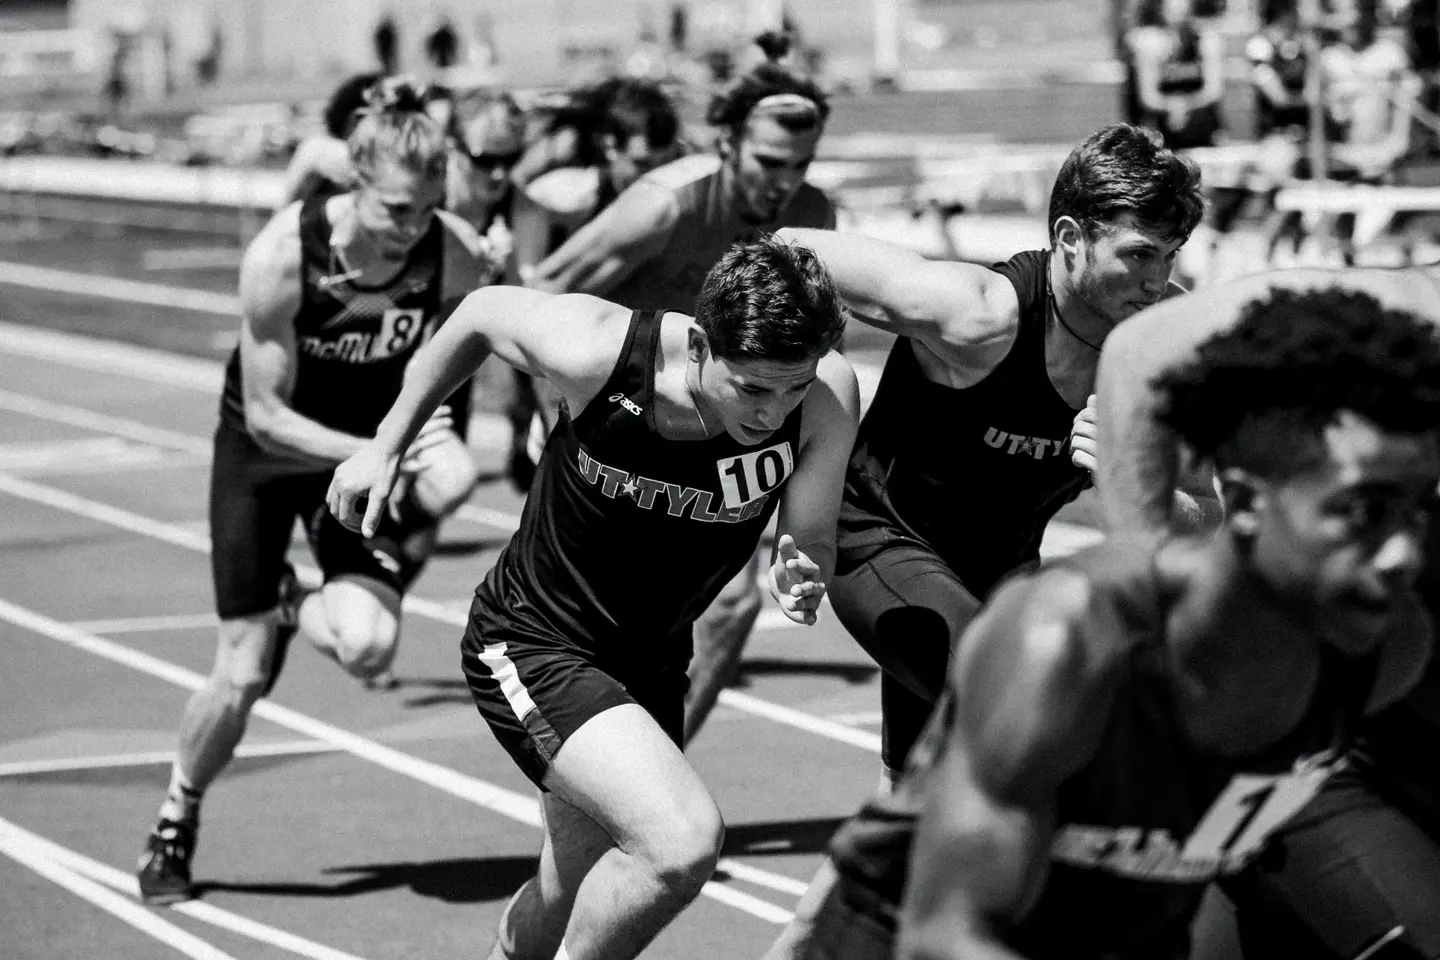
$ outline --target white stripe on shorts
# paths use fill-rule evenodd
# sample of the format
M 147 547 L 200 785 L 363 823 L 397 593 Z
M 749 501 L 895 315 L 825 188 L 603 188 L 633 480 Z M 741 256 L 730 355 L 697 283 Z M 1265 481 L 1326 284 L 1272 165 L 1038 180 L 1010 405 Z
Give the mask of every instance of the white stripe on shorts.
M 515 665 L 508 656 L 508 648 L 505 642 L 490 644 L 484 644 L 477 658 L 486 665 L 495 679 L 499 682 L 502 693 L 519 720 L 523 721 L 528 714 L 536 709 L 535 705 L 519 676 Z

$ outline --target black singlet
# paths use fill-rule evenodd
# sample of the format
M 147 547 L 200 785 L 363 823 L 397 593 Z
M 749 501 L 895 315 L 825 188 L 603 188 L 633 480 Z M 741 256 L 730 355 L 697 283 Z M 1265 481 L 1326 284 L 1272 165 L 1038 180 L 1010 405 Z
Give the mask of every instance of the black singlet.
M 603 389 L 573 420 L 563 403 L 524 507 L 519 528 L 477 590 L 477 609 L 519 626 L 538 640 L 609 656 L 689 656 L 664 642 L 687 627 L 751 557 L 798 457 L 802 403 L 771 436 L 755 447 L 746 447 L 726 434 L 699 441 L 668 440 L 658 433 L 654 417 L 654 373 L 663 313 L 656 311 L 634 312 L 621 354 Z
M 327 197 L 306 200 L 300 211 L 302 301 L 295 317 L 296 362 L 290 408 L 326 426 L 357 436 L 370 437 L 400 392 L 405 368 L 415 351 L 429 338 L 439 318 L 442 298 L 443 225 L 437 216 L 425 236 L 412 248 L 402 269 L 384 288 L 366 288 L 349 281 L 328 284 L 324 281 L 345 271 L 331 248 L 331 226 L 325 215 Z M 227 363 L 221 406 L 221 420 L 244 431 L 245 418 L 238 346 Z M 463 432 L 466 417 L 456 416 L 457 429 Z M 451 403 L 469 403 L 457 395 Z
M 1310 709 L 1290 733 L 1258 755 L 1225 759 L 1199 752 L 1188 743 L 1171 700 L 1171 681 L 1164 665 L 1163 622 L 1153 564 L 1154 542 L 1140 537 L 1115 537 L 1056 563 L 1082 572 L 1091 583 L 1090 636 L 1122 665 L 1102 739 L 1092 761 L 1067 780 L 1058 793 L 1048 880 L 1038 901 L 1021 924 L 1005 932 L 1005 940 L 1024 956 L 1038 958 L 1178 958 L 1184 956 L 1190 923 L 1206 881 L 1238 871 L 1254 857 L 1270 834 L 1318 791 L 1350 743 L 1374 681 L 1375 657 L 1352 661 L 1323 646 L 1321 672 Z M 956 704 L 949 689 L 913 753 L 905 780 L 894 795 L 874 799 L 834 837 L 831 850 L 841 874 L 877 893 L 884 902 L 897 905 L 904 885 L 913 829 L 926 779 L 944 745 Z
M 848 471 L 839 525 L 841 568 L 865 561 L 901 533 L 929 545 L 972 589 L 983 591 L 1002 574 L 1036 558 L 1046 523 L 1089 483 L 1089 474 L 1070 461 L 1069 435 L 1076 412 L 1057 393 L 1048 376 L 1045 354 L 1045 330 L 1048 312 L 1049 252 L 1028 250 L 993 268 L 1012 282 L 1019 300 L 1019 330 L 1010 352 L 982 381 L 968 388 L 955 389 L 925 378 L 908 337 L 898 339 L 891 350 L 873 401 L 861 425 Z

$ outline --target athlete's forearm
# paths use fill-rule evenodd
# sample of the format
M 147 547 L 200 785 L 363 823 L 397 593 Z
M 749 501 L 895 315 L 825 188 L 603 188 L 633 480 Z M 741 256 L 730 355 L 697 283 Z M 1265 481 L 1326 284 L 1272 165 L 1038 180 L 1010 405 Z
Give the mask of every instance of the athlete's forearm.
M 399 395 L 377 429 L 375 441 L 389 455 L 398 456 L 409 447 L 422 426 L 444 400 L 476 372 L 491 352 L 488 341 L 476 327 L 473 319 L 484 310 L 480 300 L 488 288 L 483 288 L 470 297 L 440 329 L 433 339 L 418 351 L 407 366 L 403 385 Z
M 262 405 L 251 403 L 246 407 L 247 429 L 255 443 L 268 454 L 294 461 L 297 469 L 330 469 L 356 452 L 367 442 L 364 438 L 333 429 L 299 413 L 278 401 Z

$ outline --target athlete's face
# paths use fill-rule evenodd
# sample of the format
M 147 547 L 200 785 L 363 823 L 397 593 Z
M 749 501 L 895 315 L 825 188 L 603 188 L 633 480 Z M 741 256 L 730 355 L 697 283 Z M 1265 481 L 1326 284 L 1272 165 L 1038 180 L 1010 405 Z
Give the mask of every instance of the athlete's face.
M 627 137 L 623 144 L 614 136 L 606 137 L 605 155 L 612 182 L 618 191 L 623 191 L 645 173 L 679 157 L 679 143 L 661 147 L 652 147 L 643 133 Z
M 1384 635 L 1404 603 L 1410 601 L 1422 558 L 1422 542 L 1440 476 L 1440 441 L 1434 436 L 1388 432 L 1356 414 L 1344 412 L 1321 435 L 1313 461 L 1296 474 L 1273 482 L 1257 481 L 1253 500 L 1234 512 L 1229 522 L 1251 539 L 1250 558 L 1255 571 L 1281 603 L 1313 620 L 1322 637 L 1343 651 L 1357 655 L 1371 649 Z
M 801 402 L 815 378 L 819 358 L 798 362 L 781 362 L 761 360 L 726 360 L 717 358 L 704 347 L 703 335 L 699 341 L 692 340 L 690 358 L 697 363 L 698 404 L 711 432 L 721 425 L 731 437 L 744 445 L 758 445 L 776 431 Z
M 1110 223 L 1099 226 L 1091 238 L 1072 218 L 1062 217 L 1056 227 L 1057 253 L 1063 256 L 1066 279 L 1075 295 L 1095 313 L 1114 325 L 1163 299 L 1176 256 L 1185 239 L 1166 239 L 1138 224 L 1132 214 L 1126 213 Z
M 510 172 L 522 156 L 524 145 L 521 139 L 522 132 L 517 123 L 512 123 L 501 108 L 482 113 L 465 131 L 465 145 L 471 164 L 470 187 L 476 200 L 486 204 L 494 204 L 502 199 L 509 187 Z
M 403 257 L 427 231 L 444 198 L 444 172 L 428 177 L 394 163 L 380 162 L 374 171 L 361 177 L 356 200 L 356 211 L 360 227 L 376 244 L 384 256 L 398 258 Z
M 809 166 L 814 159 L 823 127 L 817 124 L 809 130 L 790 131 L 771 116 L 758 116 L 747 121 L 743 135 L 728 145 L 727 158 L 731 166 L 733 192 L 743 218 L 754 223 L 765 223 L 777 219 L 784 211 L 804 181 Z

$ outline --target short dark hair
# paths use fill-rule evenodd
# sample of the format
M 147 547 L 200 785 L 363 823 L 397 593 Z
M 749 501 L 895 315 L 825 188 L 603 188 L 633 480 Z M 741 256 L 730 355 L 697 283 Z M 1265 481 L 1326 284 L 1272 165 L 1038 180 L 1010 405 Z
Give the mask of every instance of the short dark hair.
M 601 103 L 601 133 L 613 136 L 622 144 L 637 135 L 643 134 L 649 147 L 653 149 L 662 149 L 673 145 L 679 133 L 679 119 L 673 102 L 656 82 L 636 78 L 616 77 L 601 84 L 596 94 Z
M 826 123 L 830 110 L 827 96 L 813 81 L 799 76 L 774 63 L 763 62 L 743 76 L 728 90 L 712 98 L 706 113 L 707 123 L 726 130 L 732 138 L 738 138 L 743 134 L 746 122 L 756 105 L 768 97 L 789 94 L 814 102 L 815 110 L 800 109 L 778 112 L 775 120 L 792 133 L 809 130 Z
M 705 333 L 712 353 L 718 358 L 728 360 L 767 360 L 789 363 L 820 356 L 833 347 L 843 334 L 847 316 L 828 272 L 813 251 L 801 245 L 789 243 L 768 234 L 753 242 L 735 244 L 708 272 L 696 302 L 695 320 Z
M 323 111 L 322 116 L 325 128 L 329 135 L 337 139 L 346 139 L 355 120 L 357 111 L 366 104 L 366 91 L 382 78 L 382 74 L 374 72 L 356 74 L 342 82 L 332 94 Z
M 1057 175 L 1049 203 L 1049 232 L 1053 244 L 1057 219 L 1067 216 L 1074 218 L 1091 240 L 1105 225 L 1130 212 L 1143 226 L 1168 240 L 1186 239 L 1202 218 L 1204 206 L 1198 165 L 1166 148 L 1158 132 L 1124 123 L 1103 127 L 1072 150 Z
M 1440 343 L 1433 325 L 1414 313 L 1388 309 L 1367 293 L 1331 289 L 1303 292 L 1279 290 L 1246 306 L 1237 325 L 1202 344 L 1193 359 L 1160 375 L 1153 384 L 1162 397 L 1160 420 L 1175 430 L 1194 453 L 1219 465 L 1243 467 L 1263 476 L 1282 478 L 1307 464 L 1319 433 L 1342 411 L 1353 411 L 1389 431 L 1416 434 L 1440 429 Z

